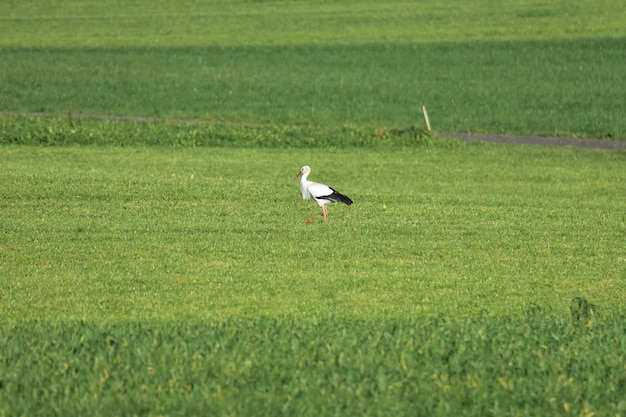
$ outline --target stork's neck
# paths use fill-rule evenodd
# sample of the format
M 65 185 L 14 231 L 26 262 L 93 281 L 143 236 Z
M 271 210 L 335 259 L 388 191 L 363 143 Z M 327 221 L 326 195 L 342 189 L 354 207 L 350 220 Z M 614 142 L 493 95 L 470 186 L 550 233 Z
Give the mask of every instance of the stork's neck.
M 309 173 L 307 172 L 302 175 L 300 179 L 300 186 L 303 198 L 306 199 L 306 198 L 310 198 L 308 190 L 308 188 L 311 183 L 312 182 L 307 179 Z

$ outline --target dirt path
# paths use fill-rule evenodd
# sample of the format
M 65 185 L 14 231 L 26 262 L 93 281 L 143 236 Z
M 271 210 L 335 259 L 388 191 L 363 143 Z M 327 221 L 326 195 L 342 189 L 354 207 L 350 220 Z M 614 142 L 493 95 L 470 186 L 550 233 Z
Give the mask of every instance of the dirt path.
M 437 132 L 438 136 L 455 138 L 459 140 L 468 141 L 474 141 L 479 140 L 498 143 L 509 144 L 520 144 L 550 146 L 567 146 L 591 149 L 614 150 L 626 150 L 626 141 L 598 139 L 582 138 L 552 137 L 530 136 L 508 135 L 478 134 L 447 132 Z

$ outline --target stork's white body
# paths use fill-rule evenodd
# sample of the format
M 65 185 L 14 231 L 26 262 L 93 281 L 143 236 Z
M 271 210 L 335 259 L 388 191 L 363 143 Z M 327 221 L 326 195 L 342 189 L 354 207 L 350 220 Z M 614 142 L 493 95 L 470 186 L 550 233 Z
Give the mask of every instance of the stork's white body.
M 307 180 L 311 170 L 309 166 L 304 166 L 294 178 L 294 180 L 300 177 L 300 185 L 303 199 L 313 199 L 322 209 L 322 215 L 309 217 L 306 221 L 306 223 L 310 223 L 315 218 L 323 215 L 325 224 L 327 218 L 328 210 L 326 206 L 331 203 L 339 201 L 350 206 L 353 202 L 350 198 L 338 192 L 327 185 Z

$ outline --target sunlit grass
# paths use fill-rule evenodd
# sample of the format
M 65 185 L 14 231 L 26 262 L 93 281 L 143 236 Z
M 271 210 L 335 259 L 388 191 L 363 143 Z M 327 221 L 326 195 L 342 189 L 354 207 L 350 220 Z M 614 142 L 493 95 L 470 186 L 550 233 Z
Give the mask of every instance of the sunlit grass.
M 520 314 L 533 303 L 558 313 L 566 312 L 572 298 L 580 295 L 603 307 L 606 313 L 622 311 L 623 274 L 626 268 L 621 241 L 625 230 L 624 195 L 613 185 L 623 180 L 623 153 L 461 144 L 457 148 L 424 147 L 403 151 L 335 150 L 330 164 L 327 150 L 290 150 L 135 148 L 63 148 L 1 147 L 5 163 L 2 175 L 2 310 L 4 319 L 95 320 L 194 319 L 283 314 L 306 317 L 314 315 L 374 318 L 439 315 L 472 316 L 484 311 L 490 314 Z M 292 177 L 304 163 L 313 166 L 312 179 L 331 184 L 352 197 L 354 206 L 331 206 L 329 224 L 304 225 L 304 219 L 320 210 L 313 202 L 302 201 Z
M 71 0 L 61 4 L 42 1 L 28 2 L 10 1 L 0 4 L 0 11 L 3 21 L 0 31 L 0 46 L 35 47 L 125 47 L 130 45 L 152 47 L 263 45 L 406 43 L 542 40 L 604 38 L 622 38 L 626 35 L 623 6 L 618 2 L 603 0 L 569 2 L 564 0 L 539 1 L 533 0 L 498 2 L 487 0 L 461 1 L 391 1 L 381 2 L 367 1 L 311 2 L 267 1 L 259 2 L 233 1 L 161 0 L 157 1 L 135 0 L 121 5 L 111 1 L 81 1 Z

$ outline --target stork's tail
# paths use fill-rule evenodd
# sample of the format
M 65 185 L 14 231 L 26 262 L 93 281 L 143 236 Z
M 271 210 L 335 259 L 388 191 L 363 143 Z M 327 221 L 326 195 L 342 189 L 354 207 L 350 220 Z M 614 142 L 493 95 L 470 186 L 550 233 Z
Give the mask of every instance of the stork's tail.
M 332 195 L 335 201 L 340 201 L 345 204 L 348 205 L 354 204 L 353 203 L 353 201 L 348 197 L 344 195 L 333 190 L 334 191 Z

